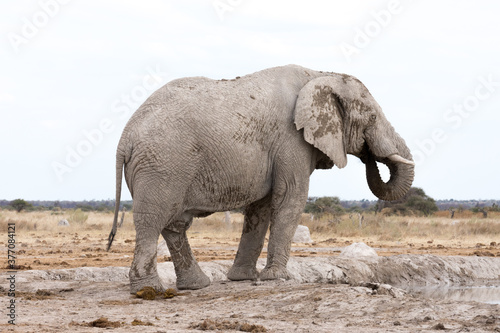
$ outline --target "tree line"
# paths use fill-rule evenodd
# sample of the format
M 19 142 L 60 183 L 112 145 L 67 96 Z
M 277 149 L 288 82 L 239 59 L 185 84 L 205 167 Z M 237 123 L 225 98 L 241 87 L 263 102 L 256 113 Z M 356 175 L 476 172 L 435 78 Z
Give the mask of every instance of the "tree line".
M 84 212 L 95 211 L 99 212 L 114 211 L 115 205 L 115 200 L 102 200 L 80 201 L 27 201 L 23 199 L 16 199 L 11 201 L 5 200 L 0 200 L 0 208 L 14 210 L 19 212 L 23 210 L 28 211 L 47 211 L 45 210 L 54 211 L 68 209 L 79 209 Z M 128 210 L 132 210 L 132 201 L 122 201 L 120 205 Z
M 468 210 L 477 212 L 500 211 L 500 200 L 489 200 L 485 201 L 473 200 L 459 201 L 451 199 L 447 200 L 435 200 L 427 195 L 422 188 L 412 187 L 404 197 L 398 201 L 366 200 L 341 200 L 337 197 L 333 196 L 329 197 L 309 197 L 305 206 L 304 212 L 316 215 L 321 215 L 327 213 L 334 215 L 339 215 L 344 213 L 379 212 L 383 212 L 389 215 L 430 215 L 439 210 L 459 211 Z M 23 199 L 16 199 L 11 201 L 5 200 L 0 200 L 0 208 L 20 211 L 37 211 L 50 210 L 79 209 L 85 212 L 91 211 L 108 212 L 114 211 L 115 204 L 115 200 L 65 201 L 27 201 Z M 122 201 L 120 206 L 129 211 L 132 209 L 132 201 Z

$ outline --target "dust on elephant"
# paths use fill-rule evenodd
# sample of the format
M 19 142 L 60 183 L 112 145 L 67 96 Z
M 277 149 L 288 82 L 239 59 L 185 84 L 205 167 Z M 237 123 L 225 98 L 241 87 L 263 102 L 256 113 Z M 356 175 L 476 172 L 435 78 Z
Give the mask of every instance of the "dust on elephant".
M 210 279 L 200 270 L 185 235 L 194 217 L 203 217 L 215 212 L 244 207 L 245 216 L 242 236 L 234 263 L 228 274 L 230 280 L 288 278 L 287 266 L 292 238 L 307 199 L 310 174 L 316 169 L 343 168 L 347 163 L 347 154 L 355 155 L 365 163 L 368 185 L 376 196 L 384 200 L 395 200 L 404 195 L 410 187 L 414 176 L 414 165 L 409 149 L 384 116 L 380 107 L 363 84 L 351 75 L 320 72 L 293 65 L 265 70 L 233 80 L 216 80 L 200 77 L 178 79 L 170 82 L 152 94 L 133 115 L 125 127 L 117 149 L 116 162 L 116 205 L 114 221 L 108 244 L 108 250 L 115 235 L 120 200 L 122 171 L 133 198 L 133 213 L 136 232 L 136 246 L 130 272 L 131 293 L 148 286 L 164 290 L 156 268 L 156 246 L 160 234 L 164 237 L 174 263 L 178 289 L 198 289 L 209 285 Z M 270 233 L 266 266 L 259 274 L 256 265 L 269 227 Z M 385 163 L 392 174 L 387 184 L 380 177 L 376 162 Z

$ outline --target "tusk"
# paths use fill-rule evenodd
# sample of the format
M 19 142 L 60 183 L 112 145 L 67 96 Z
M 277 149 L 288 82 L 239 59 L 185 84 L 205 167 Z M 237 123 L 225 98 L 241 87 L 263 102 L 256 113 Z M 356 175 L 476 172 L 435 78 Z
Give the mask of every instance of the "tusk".
M 387 157 L 394 162 L 405 163 L 403 164 L 413 165 L 414 167 L 415 163 L 413 161 L 406 159 L 397 154 L 393 154 Z

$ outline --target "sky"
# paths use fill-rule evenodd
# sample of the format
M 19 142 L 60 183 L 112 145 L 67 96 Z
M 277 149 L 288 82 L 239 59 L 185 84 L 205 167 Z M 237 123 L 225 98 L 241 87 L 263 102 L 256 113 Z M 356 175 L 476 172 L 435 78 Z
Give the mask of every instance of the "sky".
M 312 69 L 354 75 L 365 84 L 384 111 L 385 115 L 410 148 L 417 164 L 413 186 L 420 187 L 434 199 L 500 199 L 500 20 L 500 2 L 492 0 L 467 1 L 463 0 L 364 0 L 350 1 L 328 0 L 289 1 L 239 0 L 176 0 L 172 1 L 90 0 L 26 0 L 0 2 L 0 199 L 53 200 L 97 200 L 115 198 L 115 151 L 121 133 L 129 117 L 151 93 L 172 79 L 190 76 L 204 76 L 215 79 L 232 78 L 276 66 L 296 64 Z M 356 157 L 350 156 L 346 168 L 315 171 L 311 178 L 309 196 L 337 196 L 344 200 L 376 199 L 366 184 L 364 166 Z M 121 200 L 132 198 L 125 185 Z

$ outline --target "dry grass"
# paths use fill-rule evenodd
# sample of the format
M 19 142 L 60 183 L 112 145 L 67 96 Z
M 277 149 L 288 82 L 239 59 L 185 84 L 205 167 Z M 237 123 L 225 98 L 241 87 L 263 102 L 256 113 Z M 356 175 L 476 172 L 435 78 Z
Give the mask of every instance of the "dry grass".
M 435 216 L 426 217 L 381 216 L 381 214 L 365 213 L 360 227 L 358 214 L 346 214 L 336 219 L 328 215 L 312 221 L 308 215 L 304 213 L 301 223 L 309 227 L 314 239 L 327 239 L 333 237 L 357 237 L 370 238 L 377 241 L 401 241 L 409 239 L 431 239 L 450 240 L 455 239 L 462 240 L 469 239 L 474 241 L 483 238 L 500 240 L 500 213 L 490 213 L 488 218 L 484 219 L 475 214 L 471 213 L 470 218 L 455 218 L 443 217 L 439 212 Z
M 71 233 L 86 231 L 92 233 L 99 233 L 103 231 L 109 232 L 111 228 L 113 220 L 113 213 L 91 212 L 85 213 L 78 210 L 66 210 L 56 214 L 49 211 L 37 212 L 24 212 L 18 213 L 14 211 L 8 211 L 4 210 L 0 212 L 0 232 L 7 232 L 7 227 L 8 223 L 15 223 L 16 227 L 16 233 L 20 233 L 36 231 L 39 234 L 48 234 L 60 232 Z M 133 231 L 132 214 L 126 214 L 124 224 L 123 230 Z M 63 219 L 69 220 L 70 226 L 58 226 L 58 222 Z
M 231 214 L 231 225 L 226 225 L 224 213 L 216 213 L 204 218 L 195 218 L 191 227 L 188 232 L 189 235 L 203 234 L 204 236 L 219 239 L 236 237 L 240 236 L 242 231 L 244 215 L 237 213 Z
M 361 228 L 359 224 L 359 218 L 357 214 L 346 214 L 335 219 L 328 215 L 311 221 L 309 214 L 303 214 L 301 224 L 308 226 L 311 232 L 312 238 L 318 241 L 336 237 L 345 238 L 365 238 L 375 241 L 434 240 L 467 240 L 481 242 L 495 241 L 500 244 L 500 213 L 489 212 L 488 218 L 482 218 L 482 214 L 473 214 L 455 215 L 455 219 L 450 219 L 448 212 L 439 212 L 430 217 L 418 217 L 384 216 L 380 214 L 365 213 Z M 106 237 L 111 229 L 113 218 L 113 213 L 93 212 L 85 213 L 88 217 L 83 221 L 71 222 L 71 218 L 76 212 L 72 210 L 63 211 L 59 214 L 55 215 L 50 212 L 22 212 L 0 211 L 0 233 L 7 233 L 7 223 L 16 223 L 16 233 L 20 235 L 27 234 L 39 236 L 62 233 L 74 234 L 79 232 L 101 237 Z M 243 222 L 243 214 L 231 214 L 231 225 L 227 226 L 225 222 L 224 213 L 215 213 L 208 217 L 194 220 L 192 227 L 188 230 L 189 237 L 209 237 L 215 239 L 238 238 L 241 233 Z M 128 212 L 125 216 L 123 227 L 119 229 L 120 239 L 135 238 L 132 213 Z M 62 227 L 57 224 L 62 219 L 70 220 L 70 226 Z
M 294 244 L 291 255 L 302 256 L 325 256 L 325 251 L 315 251 L 319 247 L 326 247 L 331 255 L 335 255 L 338 247 L 354 242 L 363 242 L 380 250 L 379 255 L 391 255 L 405 253 L 420 253 L 442 255 L 500 255 L 500 223 L 500 215 L 490 214 L 487 219 L 477 217 L 453 219 L 441 216 L 423 217 L 405 217 L 376 215 L 365 213 L 363 222 L 360 228 L 358 214 L 340 216 L 336 219 L 327 216 L 311 221 L 308 214 L 302 215 L 302 223 L 310 228 L 312 238 L 315 243 L 309 244 Z M 95 212 L 85 213 L 86 221 L 70 222 L 70 226 L 57 226 L 61 219 L 68 219 L 75 213 L 72 209 L 55 214 L 48 212 L 26 212 L 0 211 L 0 239 L 0 246 L 6 246 L 8 239 L 6 235 L 8 222 L 16 225 L 16 249 L 19 255 L 17 264 L 24 269 L 37 269 L 87 267 L 127 266 L 131 264 L 135 243 L 135 231 L 132 212 L 126 213 L 123 227 L 119 228 L 111 251 L 106 252 L 106 246 L 113 219 L 113 213 Z M 198 261 L 233 260 L 235 256 L 241 234 L 243 219 L 242 214 L 231 214 L 231 224 L 226 226 L 224 213 L 217 213 L 202 219 L 195 219 L 188 233 L 193 251 Z M 0 267 L 7 267 L 6 256 L 0 259 Z M 158 258 L 160 262 L 171 260 L 168 256 Z M 265 258 L 266 250 L 260 255 Z

